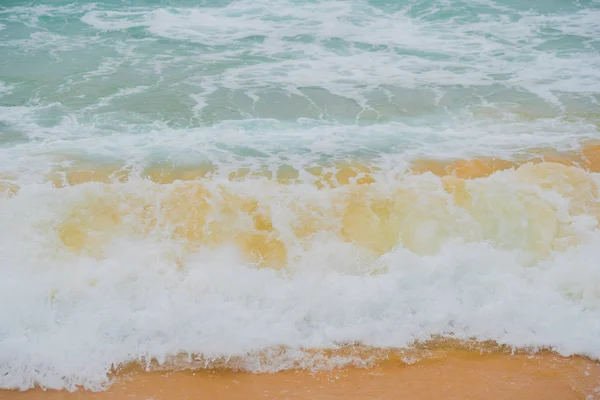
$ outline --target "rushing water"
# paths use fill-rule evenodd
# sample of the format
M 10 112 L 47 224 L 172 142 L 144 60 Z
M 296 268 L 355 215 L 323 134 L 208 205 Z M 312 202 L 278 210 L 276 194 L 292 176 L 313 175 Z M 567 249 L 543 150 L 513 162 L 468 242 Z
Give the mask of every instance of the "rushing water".
M 357 361 L 355 357 L 316 358 L 314 349 L 356 344 L 378 348 L 401 348 L 436 337 L 487 340 L 518 347 L 549 347 L 563 354 L 581 354 L 600 359 L 600 212 L 597 141 L 600 137 L 600 1 L 447 0 L 443 1 L 127 0 L 95 2 L 58 0 L 3 0 L 0 5 L 0 388 L 103 386 L 112 367 L 138 360 L 178 360 L 182 353 L 207 361 L 231 359 L 250 371 L 334 365 Z M 567 164 L 523 162 L 563 153 L 574 155 Z M 464 162 L 480 172 L 469 174 L 453 160 L 486 159 Z

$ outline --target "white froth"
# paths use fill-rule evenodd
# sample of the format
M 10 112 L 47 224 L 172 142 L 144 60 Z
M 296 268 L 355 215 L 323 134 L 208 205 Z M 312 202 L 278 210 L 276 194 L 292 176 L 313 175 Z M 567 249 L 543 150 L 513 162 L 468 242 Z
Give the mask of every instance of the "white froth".
M 448 240 L 432 255 L 418 255 L 399 244 L 391 251 L 369 261 L 354 244 L 344 242 L 330 231 L 319 233 L 311 242 L 289 250 L 293 260 L 285 272 L 257 268 L 245 262 L 236 247 L 225 244 L 212 250 L 205 248 L 190 252 L 160 227 L 143 236 L 116 231 L 99 257 L 70 252 L 58 240 L 55 228 L 83 201 L 108 194 L 104 184 L 88 184 L 56 190 L 46 185 L 25 185 L 15 197 L 1 200 L 0 256 L 0 303 L 13 305 L 0 308 L 0 388 L 29 388 L 35 383 L 54 388 L 84 386 L 97 389 L 107 382 L 106 374 L 112 365 L 150 357 L 161 361 L 177 353 L 199 354 L 206 358 L 241 357 L 247 369 L 273 371 L 290 367 L 290 354 L 278 352 L 266 363 L 256 364 L 255 355 L 262 350 L 282 346 L 291 351 L 296 365 L 311 366 L 311 354 L 303 355 L 301 348 L 331 348 L 348 342 L 380 347 L 401 347 L 439 335 L 462 339 L 490 340 L 517 347 L 549 347 L 564 355 L 581 354 L 600 359 L 600 268 L 600 236 L 596 219 L 571 216 L 566 209 L 570 201 L 551 190 L 521 187 L 522 195 L 513 193 L 517 176 L 510 170 L 473 183 L 482 196 L 511 196 L 506 203 L 511 222 L 500 208 L 488 216 L 503 221 L 502 243 Z M 536 194 L 539 208 L 554 209 L 580 239 L 581 243 L 532 262 L 523 243 L 514 242 L 519 237 L 518 216 L 537 230 L 534 215 L 525 215 L 516 199 Z M 283 239 L 293 233 L 283 230 L 289 217 L 286 205 L 328 202 L 326 192 L 300 187 L 287 189 L 258 181 L 239 183 L 237 191 L 267 201 Z M 123 187 L 122 196 L 156 197 L 156 184 L 133 180 Z M 422 176 L 394 184 L 430 186 L 437 178 Z M 277 193 L 297 199 L 272 198 Z
M 224 45 L 252 37 L 265 38 L 252 46 L 257 54 L 273 57 L 273 62 L 228 69 L 218 80 L 228 88 L 255 87 L 266 80 L 283 87 L 325 87 L 332 93 L 343 95 L 359 101 L 356 85 L 371 87 L 401 81 L 404 88 L 426 84 L 447 85 L 484 85 L 490 83 L 490 75 L 508 75 L 506 83 L 529 91 L 554 104 L 554 99 L 548 95 L 551 91 L 598 92 L 600 58 L 594 53 L 570 54 L 569 59 L 537 48 L 551 39 L 539 35 L 541 29 L 551 28 L 565 35 L 576 35 L 589 41 L 599 36 L 596 10 L 588 10 L 562 16 L 543 16 L 524 12 L 513 22 L 505 15 L 482 15 L 478 21 L 456 24 L 453 19 L 434 21 L 409 16 L 410 7 L 395 13 L 385 13 L 374 7 L 333 2 L 297 4 L 282 2 L 238 2 L 226 7 L 195 9 L 160 9 L 132 12 L 90 11 L 81 20 L 99 29 L 120 30 L 141 27 L 158 36 L 185 41 L 194 41 L 210 45 Z M 351 45 L 337 54 L 322 45 L 330 39 L 342 38 Z M 354 46 L 353 42 L 386 47 L 385 51 L 363 51 Z M 290 40 L 305 35 L 313 35 L 319 42 L 311 43 Z M 282 55 L 295 52 L 305 54 L 303 58 L 281 59 Z M 227 50 L 223 56 L 241 54 L 234 50 Z M 455 62 L 458 57 L 470 60 L 464 64 Z M 567 76 L 571 77 L 568 85 L 560 85 Z M 421 55 L 401 54 L 407 51 L 416 51 Z M 430 51 L 434 58 L 421 56 Z M 537 86 L 548 89 L 545 95 Z
M 8 85 L 8 84 L 2 81 L 0 81 L 0 97 L 1 97 L 7 94 L 10 94 L 13 88 L 14 88 L 12 85 Z M 1 25 L 0 28 L 1 30 Z

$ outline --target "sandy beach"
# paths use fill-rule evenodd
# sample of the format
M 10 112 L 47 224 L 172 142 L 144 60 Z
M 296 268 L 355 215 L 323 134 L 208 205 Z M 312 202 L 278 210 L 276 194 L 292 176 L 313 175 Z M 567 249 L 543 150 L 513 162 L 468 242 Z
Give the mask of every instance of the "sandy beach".
M 582 357 L 562 357 L 550 352 L 544 352 L 533 355 L 524 353 L 512 354 L 505 352 L 485 352 L 446 348 L 433 350 L 432 357 L 410 365 L 398 360 L 387 360 L 369 368 L 347 368 L 317 372 L 292 370 L 270 374 L 255 374 L 228 370 L 168 371 L 145 372 L 137 368 L 130 368 L 118 374 L 116 381 L 107 391 L 97 393 L 81 390 L 73 392 L 36 389 L 24 392 L 10 391 L 0 392 L 0 398 L 8 400 L 72 400 L 76 399 L 89 400 L 138 400 L 212 399 L 219 400 L 248 399 L 308 399 L 317 400 L 340 399 L 390 399 L 394 398 L 423 399 L 542 399 L 546 400 L 591 399 L 600 398 L 600 364 Z

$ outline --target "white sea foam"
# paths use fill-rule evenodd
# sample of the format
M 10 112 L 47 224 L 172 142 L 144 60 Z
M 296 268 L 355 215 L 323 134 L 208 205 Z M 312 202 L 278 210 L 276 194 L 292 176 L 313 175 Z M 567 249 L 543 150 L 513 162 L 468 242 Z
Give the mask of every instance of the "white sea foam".
M 11 148 L 0 148 L 0 166 L 4 171 L 15 170 L 37 174 L 46 172 L 50 162 L 57 157 L 64 159 L 76 154 L 78 158 L 102 159 L 131 166 L 146 166 L 165 161 L 177 165 L 189 165 L 208 160 L 223 169 L 267 165 L 280 166 L 283 162 L 302 169 L 324 158 L 345 159 L 349 153 L 357 152 L 376 158 L 384 165 L 400 167 L 408 160 L 422 158 L 461 158 L 477 156 L 490 156 L 508 159 L 531 148 L 551 148 L 561 151 L 572 151 L 580 149 L 580 143 L 596 139 L 598 135 L 597 126 L 586 121 L 569 121 L 562 118 L 504 121 L 477 118 L 467 115 L 459 119 L 447 120 L 442 130 L 439 123 L 431 126 L 423 125 L 418 121 L 412 124 L 392 123 L 363 126 L 324 124 L 311 121 L 296 125 L 264 120 L 222 122 L 211 127 L 180 129 L 171 128 L 166 122 L 118 119 L 112 114 L 102 117 L 96 116 L 91 124 L 85 120 L 85 115 L 71 115 L 63 117 L 57 125 L 43 126 L 41 122 L 49 114 L 61 109 L 59 103 L 46 106 L 26 107 L 0 107 L 0 121 L 14 128 L 33 140 Z M 117 92 L 95 103 L 89 110 L 108 105 L 111 101 L 148 90 L 142 86 Z M 118 131 L 114 126 L 116 120 L 120 122 Z
M 14 86 L 6 84 L 5 82 L 0 81 L 0 97 L 5 96 L 3 95 L 9 94 L 11 93 L 14 87 Z
M 400 12 L 386 14 L 374 7 L 329 2 L 297 5 L 283 1 L 274 3 L 237 2 L 227 7 L 195 9 L 160 9 L 132 12 L 92 11 L 83 16 L 83 21 L 99 29 L 119 30 L 142 26 L 158 36 L 213 45 L 225 45 L 253 37 L 261 38 L 252 47 L 254 53 L 272 57 L 272 62 L 229 69 L 218 79 L 223 86 L 232 88 L 255 87 L 269 83 L 283 87 L 319 86 L 357 100 L 356 85 L 371 87 L 401 81 L 404 88 L 426 84 L 447 85 L 487 85 L 492 75 L 507 75 L 506 84 L 527 90 L 552 103 L 556 100 L 550 95 L 554 91 L 581 92 L 598 92 L 600 58 L 590 53 L 572 54 L 568 58 L 536 48 L 554 38 L 539 35 L 540 29 L 551 28 L 563 34 L 576 35 L 589 41 L 599 36 L 597 24 L 592 23 L 598 16 L 598 11 L 588 10 L 562 16 L 542 16 L 538 14 L 522 13 L 516 22 L 509 21 L 506 16 L 489 14 L 481 16 L 477 21 L 457 24 L 452 20 L 425 20 L 408 16 L 410 6 Z M 336 53 L 326 47 L 326 41 L 341 38 L 347 43 Z M 355 43 L 385 47 L 387 51 L 363 51 Z M 318 42 L 305 43 L 301 40 L 291 40 L 305 35 L 314 36 Z M 295 52 L 306 56 L 282 59 L 282 55 Z M 234 50 L 228 50 L 223 56 L 240 54 Z M 458 56 L 471 61 L 457 64 Z M 409 51 L 419 52 L 418 57 Z M 429 57 L 421 56 L 430 51 Z
M 0 388 L 27 388 L 36 383 L 57 389 L 81 384 L 94 389 L 106 382 L 106 374 L 112 364 L 153 357 L 159 360 L 181 352 L 200 354 L 206 358 L 247 357 L 246 369 L 276 370 L 290 366 L 288 356 L 279 353 L 268 363 L 256 367 L 252 353 L 280 345 L 292 349 L 330 347 L 349 342 L 381 347 L 403 347 L 435 335 L 488 340 L 519 347 L 550 347 L 562 354 L 581 354 L 600 359 L 600 270 L 596 261 L 600 256 L 600 236 L 596 219 L 567 210 L 587 195 L 579 180 L 559 180 L 568 169 L 551 169 L 539 176 L 540 166 L 536 173 L 507 171 L 470 183 L 469 190 L 479 199 L 467 216 L 434 189 L 440 179 L 425 175 L 375 185 L 367 193 L 385 198 L 390 190 L 415 190 L 422 200 L 410 207 L 431 207 L 425 220 L 416 208 L 408 214 L 403 229 L 418 229 L 410 237 L 426 234 L 425 246 L 441 245 L 437 250 L 402 241 L 381 256 L 371 257 L 355 243 L 342 240 L 336 230 L 324 229 L 312 237 L 296 238 L 289 227 L 294 225 L 293 208 L 309 206 L 327 212 L 337 192 L 269 184 L 263 180 L 227 184 L 236 194 L 258 199 L 260 207 L 269 208 L 275 229 L 288 248 L 289 264 L 283 271 L 254 268 L 233 243 L 191 250 L 175 236 L 165 213 L 156 211 L 157 224 L 143 235 L 135 234 L 144 205 L 167 203 L 178 187 L 133 180 L 122 186 L 91 184 L 59 189 L 34 184 L 24 186 L 16 196 L 1 200 L 0 259 L 0 301 L 11 306 L 0 308 Z M 90 229 L 85 240 L 101 248 L 101 254 L 72 252 L 61 240 L 62 224 L 73 218 L 96 218 L 77 222 L 79 229 Z M 579 242 L 532 261 L 530 254 L 544 241 L 552 217 Z M 195 218 L 193 191 L 174 210 L 185 219 Z M 470 228 L 486 236 L 494 240 L 472 240 Z M 123 214 L 111 229 L 113 213 Z M 302 363 L 302 352 L 295 352 L 295 361 Z M 583 172 L 579 179 L 598 179 Z M 504 203 L 504 209 L 487 202 Z M 310 366 L 310 354 L 304 364 Z
M 489 2 L 476 5 L 486 10 L 468 19 L 435 18 L 444 8 L 434 7 L 417 13 L 414 5 L 399 7 L 390 12 L 362 2 L 347 4 L 336 2 L 293 4 L 287 1 L 267 2 L 240 1 L 221 7 L 134 7 L 116 10 L 102 5 L 75 5 L 67 7 L 18 7 L 0 15 L 13 23 L 41 15 L 57 22 L 62 17 L 77 18 L 100 33 L 59 31 L 49 22 L 44 22 L 43 29 L 26 37 L 8 38 L 1 45 L 17 56 L 49 53 L 64 63 L 56 66 L 70 72 L 55 77 L 48 90 L 51 99 L 66 102 L 73 93 L 82 93 L 89 99 L 107 97 L 100 87 L 147 86 L 152 81 L 155 91 L 148 92 L 145 104 L 155 104 L 153 119 L 163 112 L 162 102 L 175 102 L 182 121 L 209 123 L 225 119 L 270 118 L 294 120 L 304 118 L 343 121 L 377 121 L 446 111 L 450 114 L 462 108 L 497 108 L 499 118 L 515 110 L 534 115 L 593 114 L 600 81 L 600 58 L 594 48 L 598 35 L 597 10 L 590 8 L 568 13 L 550 15 L 518 10 Z M 87 60 L 83 71 L 70 70 L 72 56 Z M 176 41 L 178 45 L 165 51 L 158 43 L 164 38 Z M 149 97 L 157 92 L 164 96 L 159 102 Z M 133 35 L 118 35 L 128 29 L 137 29 Z M 132 101 L 123 111 L 136 106 Z

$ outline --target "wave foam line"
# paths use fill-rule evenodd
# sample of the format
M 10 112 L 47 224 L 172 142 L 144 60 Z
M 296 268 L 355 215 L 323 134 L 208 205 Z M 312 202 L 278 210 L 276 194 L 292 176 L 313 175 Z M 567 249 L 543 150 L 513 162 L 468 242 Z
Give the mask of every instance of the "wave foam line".
M 301 349 L 330 348 L 349 343 L 381 348 L 404 348 L 436 336 L 493 341 L 514 347 L 546 347 L 564 355 L 580 354 L 600 359 L 600 271 L 596 261 L 600 255 L 598 174 L 560 163 L 540 162 L 497 171 L 484 178 L 464 179 L 459 176 L 376 171 L 369 182 L 354 181 L 329 187 L 297 182 L 282 183 L 266 178 L 231 179 L 220 177 L 163 183 L 132 177 L 122 182 L 91 182 L 57 188 L 50 183 L 24 184 L 13 195 L 0 198 L 0 302 L 12 306 L 0 308 L 0 388 L 29 388 L 37 384 L 56 388 L 101 387 L 112 367 L 141 359 L 166 360 L 177 353 L 199 354 L 208 360 L 244 358 L 270 348 Z M 276 359 L 272 368 L 286 369 L 286 360 Z
M 119 236 L 140 237 L 152 236 L 159 240 L 169 239 L 182 244 L 189 253 L 201 247 L 215 248 L 227 244 L 235 245 L 245 256 L 248 262 L 279 268 L 293 262 L 325 237 L 355 246 L 367 255 L 381 256 L 399 245 L 419 254 L 436 254 L 443 245 L 455 240 L 467 242 L 488 242 L 499 248 L 518 250 L 540 257 L 581 244 L 587 234 L 597 228 L 600 212 L 597 184 L 594 175 L 581 169 L 555 163 L 525 164 L 515 170 L 501 171 L 483 179 L 468 180 L 454 176 L 406 175 L 399 179 L 372 181 L 369 185 L 352 184 L 326 189 L 301 184 L 284 185 L 268 180 L 223 181 L 219 180 L 181 181 L 163 185 L 144 180 L 131 180 L 125 183 L 103 184 L 64 188 L 53 194 L 64 198 L 64 205 L 57 212 L 61 219 L 53 224 L 53 229 L 63 246 L 74 251 L 100 256 L 103 247 Z

